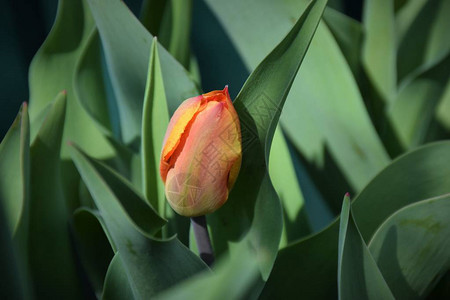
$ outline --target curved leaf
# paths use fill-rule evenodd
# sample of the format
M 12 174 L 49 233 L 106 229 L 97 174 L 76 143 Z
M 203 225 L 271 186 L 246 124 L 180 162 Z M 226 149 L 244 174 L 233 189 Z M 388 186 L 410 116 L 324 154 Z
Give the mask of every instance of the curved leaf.
M 2 280 L 3 286 L 7 289 L 12 288 L 15 292 L 9 292 L 4 296 L 18 294 L 29 296 L 29 288 L 27 264 L 29 260 L 28 247 L 30 196 L 30 128 L 27 104 L 24 102 L 16 118 L 0 144 L 0 217 L 4 220 L 0 226 L 2 227 L 2 257 L 7 260 L 5 265 L 10 266 L 5 269 L 11 270 L 11 274 L 7 274 L 7 278 Z M 15 252 L 14 254 L 8 253 L 11 251 Z
M 361 236 L 352 215 L 350 200 L 349 196 L 345 196 L 343 202 L 339 228 L 338 265 L 338 291 L 339 299 L 394 299 L 394 298 L 367 246 Z
M 266 169 L 273 135 L 284 103 L 293 81 L 315 31 L 325 6 L 326 1 L 312 1 L 307 9 L 281 43 L 264 59 L 247 80 L 234 103 L 240 119 L 242 134 L 243 160 L 239 176 L 227 202 L 222 208 L 207 218 L 213 230 L 213 241 L 216 251 L 222 253 L 228 246 L 226 241 L 236 241 L 247 242 L 255 250 L 259 260 L 262 278 L 266 279 L 272 267 L 278 248 L 282 227 L 281 207 L 276 193 L 271 183 Z
M 328 163 L 324 148 L 326 144 L 333 160 L 341 169 L 343 174 L 349 178 L 352 188 L 359 190 L 380 170 L 389 163 L 389 158 L 372 125 L 355 81 L 346 61 L 332 35 L 325 24 L 321 22 L 297 76 L 293 83 L 281 117 L 282 124 L 287 136 L 311 165 L 318 169 L 327 169 Z M 249 70 L 256 67 L 259 62 L 289 29 L 292 25 L 292 19 L 296 19 L 299 12 L 303 11 L 307 1 L 292 1 L 282 4 L 272 1 L 227 1 L 205 0 L 225 29 Z M 324 119 L 331 119 L 337 126 L 331 127 L 320 123 Z M 345 142 L 332 137 L 337 135 L 345 137 Z M 326 90 L 321 86 L 324 81 L 328 84 Z M 358 170 L 353 170 L 354 165 L 358 166 Z M 360 126 L 353 126 L 356 121 Z
M 97 29 L 92 29 L 88 37 L 79 59 L 75 67 L 74 82 L 74 91 L 81 104 L 86 111 L 96 123 L 96 124 L 103 134 L 110 136 L 112 134 L 112 130 L 105 87 L 104 88 L 103 74 L 101 62 L 101 47 Z
M 409 204 L 436 196 L 450 193 L 450 142 L 439 142 L 422 147 L 398 158 L 375 177 L 354 200 L 352 205 L 353 217 L 359 228 L 361 235 L 366 243 L 383 221 L 396 211 Z M 337 219 L 329 227 L 314 235 L 299 241 L 283 249 L 279 253 L 270 276 L 262 294 L 263 299 L 296 295 L 300 290 L 303 296 L 318 299 L 337 297 L 336 282 L 338 249 L 338 233 L 339 227 Z
M 370 242 L 369 248 L 389 286 L 397 299 L 419 299 L 424 298 L 437 281 L 450 267 L 450 194 L 414 203 L 404 207 L 393 214 L 378 228 Z
M 214 273 L 208 272 L 204 272 L 194 277 L 187 280 L 164 293 L 158 295 L 157 299 L 161 300 L 164 299 L 218 299 L 226 297 L 228 299 L 242 299 L 246 298 L 249 288 L 258 278 L 258 265 L 255 257 L 245 248 L 241 246 L 238 250 L 240 254 L 220 261 L 215 268 Z
M 72 155 L 74 162 L 91 194 L 99 211 L 112 242 L 120 254 L 123 268 L 133 293 L 134 297 L 148 299 L 157 293 L 206 268 L 206 265 L 175 238 L 166 241 L 162 241 L 151 238 L 131 222 L 154 229 L 162 226 L 162 220 L 148 205 L 132 190 L 131 186 L 124 181 L 114 172 L 100 163 L 85 155 L 72 146 Z M 149 212 L 146 219 L 143 212 L 135 211 L 132 217 L 137 219 L 130 220 L 130 209 L 141 209 Z M 125 206 L 124 201 L 130 203 Z M 146 221 L 149 225 L 142 225 Z M 123 210 L 126 206 L 128 211 Z
M 133 291 L 128 280 L 126 272 L 121 258 L 119 252 L 116 252 L 108 268 L 105 279 L 103 293 L 101 299 L 103 300 L 118 299 L 116 300 L 129 299 L 134 299 Z
M 125 143 L 131 143 L 140 135 L 142 115 L 142 110 L 149 59 L 149 50 L 152 43 L 152 36 L 126 6 L 121 0 L 107 1 L 101 1 L 87 0 L 98 28 L 105 53 L 108 70 L 111 76 L 112 85 L 116 96 L 119 110 L 122 136 Z M 160 50 L 161 68 L 165 85 L 165 91 L 169 106 L 169 111 L 173 112 L 181 101 L 198 93 L 197 88 L 191 79 L 188 73 L 162 46 L 158 45 Z
M 111 156 L 113 152 L 108 143 L 93 121 L 83 108 L 74 92 L 74 80 L 76 65 L 94 26 L 92 18 L 84 1 L 76 1 L 60 0 L 55 22 L 49 35 L 35 56 L 30 66 L 29 76 L 30 90 L 30 116 L 32 123 L 41 111 L 54 97 L 61 90 L 67 90 L 67 113 L 63 140 L 69 139 L 83 147 L 88 153 L 97 157 Z M 69 158 L 65 143 L 62 148 L 62 158 Z
M 287 144 L 280 127 L 277 127 L 274 135 L 269 158 L 269 174 L 273 185 L 281 202 L 283 209 L 284 222 L 283 231 L 280 248 L 285 247 L 288 243 L 307 235 L 310 231 L 309 221 L 305 211 L 303 195 L 297 178 L 290 153 Z
M 157 233 L 166 222 L 164 219 L 159 216 L 152 206 L 148 205 L 144 199 L 137 193 L 129 182 L 112 169 L 98 161 L 89 157 L 77 147 L 73 147 L 73 159 L 76 164 L 83 160 L 85 168 L 90 172 L 83 173 L 85 182 L 93 198 L 101 199 L 105 201 L 104 199 L 112 200 L 119 205 L 127 215 L 131 223 L 135 226 L 136 230 L 149 237 L 153 237 L 154 234 Z M 109 205 L 106 202 L 102 205 Z M 96 204 L 99 207 L 97 199 Z
M 430 0 L 425 3 L 399 42 L 398 55 L 398 77 L 402 84 L 406 84 L 413 78 L 441 62 L 450 53 L 450 40 L 448 37 L 448 29 L 450 26 L 450 19 L 447 17 L 450 12 L 450 5 L 449 1 L 443 0 Z
M 363 36 L 363 29 L 361 24 L 357 21 L 336 10 L 329 8 L 325 10 L 323 18 L 338 44 L 350 67 L 356 80 L 359 78 L 361 69 L 361 55 Z
M 40 297 L 56 297 L 76 299 L 81 298 L 81 287 L 76 271 L 74 258 L 70 243 L 68 213 L 62 187 L 60 167 L 60 154 L 66 110 L 66 94 L 63 92 L 58 95 L 31 146 L 30 153 L 31 168 L 30 173 L 30 215 L 28 249 L 31 276 L 33 281 L 35 294 Z
M 394 102 L 390 106 L 388 110 L 388 115 L 402 143 L 405 148 L 412 148 L 425 142 L 434 118 L 437 107 L 440 101 L 443 97 L 450 73 L 450 54 L 446 59 L 439 64 L 418 76 L 401 88 Z
M 109 264 L 113 256 L 112 246 L 108 240 L 104 226 L 101 222 L 101 217 L 93 210 L 82 208 L 74 212 L 74 223 L 73 221 L 75 235 L 77 239 L 77 243 L 80 259 L 89 280 L 97 296 L 101 295 L 103 290 L 103 285 Z
M 395 20 L 394 17 L 394 5 L 392 0 L 368 0 L 364 2 L 363 19 L 363 23 L 365 31 L 365 37 L 363 45 L 362 58 L 362 62 L 369 77 L 386 102 L 393 101 L 392 97 L 396 94 L 397 79 L 396 60 Z
M 30 136 L 30 129 L 27 105 L 25 102 L 21 108 L 16 118 L 0 144 L 0 200 L 5 212 L 7 226 L 11 231 L 11 235 L 15 236 L 19 226 L 23 223 L 22 227 L 26 230 L 28 219 L 29 175 L 29 158 Z
M 0 297 L 3 299 L 24 299 L 26 293 L 24 288 L 26 287 L 19 267 L 20 261 L 15 252 L 16 249 L 13 244 L 9 226 L 8 225 L 6 215 L 1 204 L 0 206 L 0 264 L 5 271 L 0 276 L 1 283 L 0 288 Z

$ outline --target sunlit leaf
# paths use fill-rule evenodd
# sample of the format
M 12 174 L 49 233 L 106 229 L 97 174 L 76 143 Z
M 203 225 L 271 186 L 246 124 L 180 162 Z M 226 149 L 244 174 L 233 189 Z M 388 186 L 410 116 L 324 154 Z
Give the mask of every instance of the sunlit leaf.
M 392 215 L 378 228 L 370 242 L 369 247 L 383 275 L 391 289 L 396 299 L 419 299 L 425 297 L 434 286 L 439 278 L 447 272 L 450 267 L 450 194 L 417 202 L 404 207 Z
M 425 146 L 404 155 L 397 159 L 374 178 L 354 200 L 352 206 L 353 216 L 363 239 L 367 243 L 384 220 L 396 211 L 409 204 L 450 192 L 450 142 L 440 142 Z M 299 241 L 283 249 L 279 253 L 268 281 L 262 293 L 262 298 L 285 297 L 297 295 L 300 290 L 304 297 L 317 298 L 328 298 L 337 296 L 337 284 L 336 280 L 338 249 L 339 221 L 337 220 L 328 227 L 322 231 L 312 236 Z
M 260 266 L 260 271 L 263 279 L 267 279 L 277 252 L 281 234 L 282 224 L 281 207 L 276 193 L 270 181 L 266 168 L 273 136 L 282 108 L 300 65 L 313 36 L 325 6 L 326 1 L 313 1 L 285 38 L 259 65 L 249 77 L 234 103 L 240 119 L 242 134 L 243 160 L 239 177 L 230 195 L 228 202 L 219 210 L 207 218 L 213 230 L 213 241 L 216 251 L 221 253 L 228 247 L 227 242 L 241 240 L 244 233 L 246 238 L 240 242 L 248 242 L 256 252 Z

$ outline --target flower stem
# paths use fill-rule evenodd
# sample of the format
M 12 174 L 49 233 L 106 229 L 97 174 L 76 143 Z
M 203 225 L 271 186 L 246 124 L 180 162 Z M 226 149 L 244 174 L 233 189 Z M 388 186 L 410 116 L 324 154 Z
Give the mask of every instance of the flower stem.
M 200 257 L 207 265 L 211 267 L 214 262 L 214 255 L 212 247 L 210 238 L 207 227 L 206 216 L 191 217 L 191 222 L 194 232 Z

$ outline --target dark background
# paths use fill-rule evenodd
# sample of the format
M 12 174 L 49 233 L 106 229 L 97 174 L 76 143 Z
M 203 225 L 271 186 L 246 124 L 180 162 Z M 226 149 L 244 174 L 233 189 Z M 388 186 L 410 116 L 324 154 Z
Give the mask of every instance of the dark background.
M 2 140 L 19 109 L 21 103 L 29 100 L 28 81 L 28 68 L 33 57 L 49 32 L 53 23 L 57 7 L 57 0 L 2 0 L 0 6 L 0 136 Z M 202 0 L 194 0 L 192 35 L 191 33 L 192 48 L 197 57 L 202 76 L 202 86 L 205 91 L 216 89 L 222 89 L 224 85 L 229 84 L 231 96 L 235 97 L 246 78 L 248 74 L 237 53 L 214 16 Z M 329 5 L 358 20 L 361 19 L 362 0 L 356 1 L 349 1 L 329 0 Z M 135 14 L 139 14 L 142 0 L 126 0 L 127 4 Z M 210 49 L 212 44 L 216 45 L 214 49 Z M 218 76 L 217 70 L 221 70 Z

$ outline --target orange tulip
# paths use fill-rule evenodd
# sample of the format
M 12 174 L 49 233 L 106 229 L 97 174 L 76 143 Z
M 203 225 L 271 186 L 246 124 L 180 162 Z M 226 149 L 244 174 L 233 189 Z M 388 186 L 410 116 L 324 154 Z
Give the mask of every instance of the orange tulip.
M 185 100 L 175 112 L 169 123 L 163 145 L 160 164 L 160 174 L 165 186 L 166 198 L 173 209 L 181 215 L 192 217 L 203 215 L 214 212 L 226 202 L 230 191 L 238 175 L 242 157 L 240 127 L 239 119 L 231 101 L 227 86 L 221 91 L 215 91 Z

